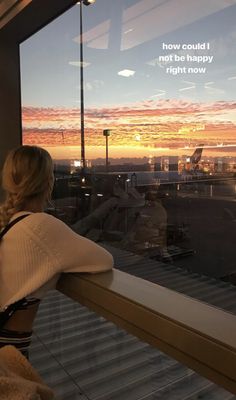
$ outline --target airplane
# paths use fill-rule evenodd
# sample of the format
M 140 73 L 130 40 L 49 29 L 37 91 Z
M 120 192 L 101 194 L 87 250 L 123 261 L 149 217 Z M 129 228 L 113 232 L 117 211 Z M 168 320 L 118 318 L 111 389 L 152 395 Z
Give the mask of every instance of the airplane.
M 201 159 L 203 148 L 204 145 L 202 144 L 200 144 L 196 149 L 193 154 L 189 157 L 186 158 L 186 163 L 187 168 L 186 169 L 190 172 L 195 172 L 198 170 L 199 166 L 200 165 L 198 165 Z

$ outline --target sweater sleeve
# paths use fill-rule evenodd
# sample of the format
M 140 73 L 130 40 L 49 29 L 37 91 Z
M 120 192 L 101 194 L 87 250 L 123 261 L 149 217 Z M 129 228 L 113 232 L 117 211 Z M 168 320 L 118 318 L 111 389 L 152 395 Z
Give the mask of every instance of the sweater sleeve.
M 113 266 L 113 257 L 109 252 L 94 242 L 74 232 L 73 230 L 60 220 L 48 214 L 43 214 L 42 223 L 40 231 L 38 232 L 40 237 L 41 243 L 47 246 L 49 253 L 56 258 L 59 264 L 59 272 L 84 272 L 95 273 L 110 270 Z

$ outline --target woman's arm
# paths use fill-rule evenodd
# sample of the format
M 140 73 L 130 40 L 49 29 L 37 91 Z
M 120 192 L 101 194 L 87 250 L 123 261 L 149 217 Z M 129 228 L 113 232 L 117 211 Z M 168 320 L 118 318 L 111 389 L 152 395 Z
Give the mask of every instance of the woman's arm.
M 95 273 L 110 270 L 113 266 L 113 257 L 108 251 L 94 242 L 76 233 L 64 223 L 51 215 L 44 214 L 43 230 L 46 234 L 42 237 L 42 241 L 44 240 L 52 254 L 56 257 L 60 265 L 60 272 L 86 272 Z

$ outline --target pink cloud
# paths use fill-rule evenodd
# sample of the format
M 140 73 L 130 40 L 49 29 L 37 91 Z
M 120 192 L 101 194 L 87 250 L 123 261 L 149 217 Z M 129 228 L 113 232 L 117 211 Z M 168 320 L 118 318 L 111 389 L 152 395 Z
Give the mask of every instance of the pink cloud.
M 213 143 L 217 141 L 234 142 L 235 138 L 236 119 L 235 114 L 236 102 L 197 103 L 175 99 L 165 100 L 148 100 L 128 106 L 123 106 L 96 108 L 90 108 L 85 111 L 85 122 L 86 146 L 104 146 L 104 138 L 102 134 L 103 129 L 109 128 L 114 131 L 109 139 L 110 146 L 125 145 L 154 147 L 163 146 L 174 147 L 183 146 L 190 140 L 197 142 L 202 141 Z M 24 142 L 33 144 L 61 146 L 72 145 L 80 145 L 80 111 L 76 108 L 71 109 L 61 108 L 43 108 L 23 107 L 23 124 Z M 139 144 L 135 139 L 137 133 L 142 136 Z

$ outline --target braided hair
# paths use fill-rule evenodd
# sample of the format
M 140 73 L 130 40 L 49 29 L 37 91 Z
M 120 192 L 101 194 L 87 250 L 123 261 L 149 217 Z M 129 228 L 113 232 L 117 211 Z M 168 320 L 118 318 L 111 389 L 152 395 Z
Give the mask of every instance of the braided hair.
M 33 200 L 39 200 L 43 203 L 50 199 L 53 186 L 53 163 L 50 155 L 45 149 L 38 147 L 25 145 L 12 150 L 8 155 L 5 161 L 2 172 L 2 186 L 5 192 L 5 200 L 0 207 L 0 230 L 4 227 L 15 213 L 21 211 L 27 211 L 25 208 L 28 203 Z

